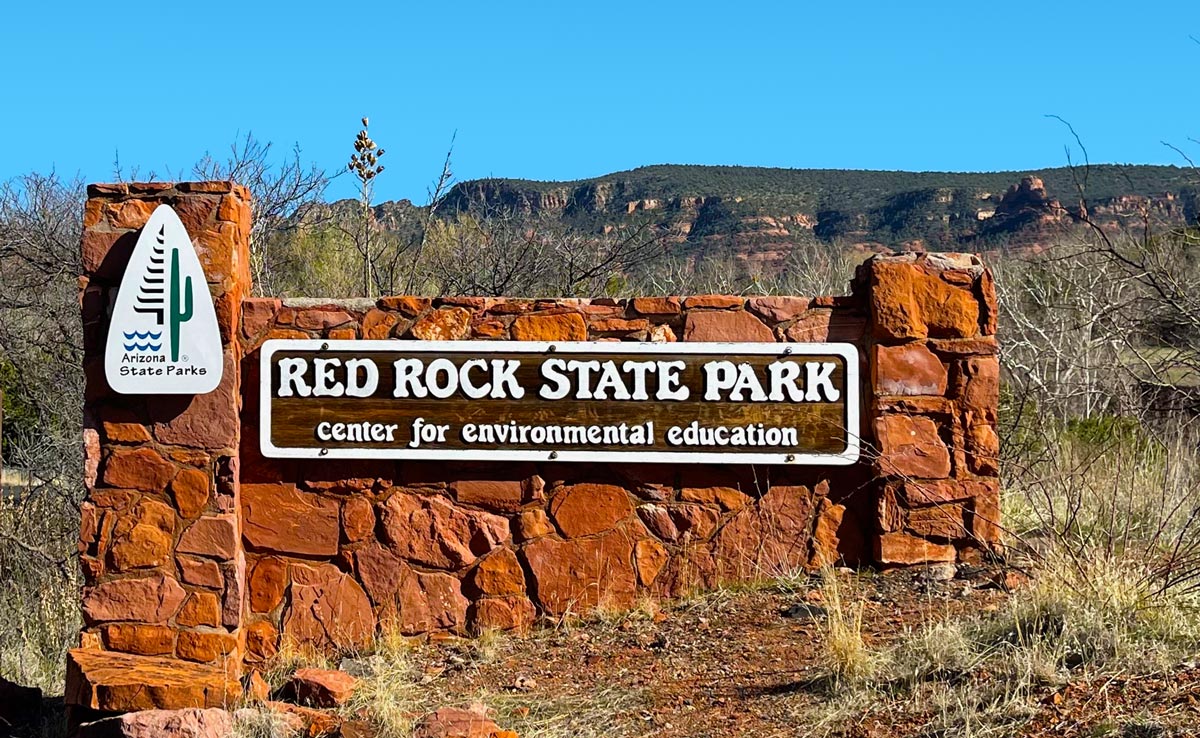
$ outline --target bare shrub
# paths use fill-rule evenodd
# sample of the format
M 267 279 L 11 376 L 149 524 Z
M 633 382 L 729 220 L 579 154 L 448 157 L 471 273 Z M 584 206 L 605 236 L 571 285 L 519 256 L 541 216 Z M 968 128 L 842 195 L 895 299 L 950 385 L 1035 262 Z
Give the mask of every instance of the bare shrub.
M 259 141 L 249 132 L 242 140 L 234 143 L 223 160 L 207 154 L 193 167 L 193 174 L 200 180 L 232 180 L 244 185 L 250 190 L 253 200 L 253 218 L 251 234 L 251 267 L 255 291 L 258 295 L 275 295 L 282 287 L 280 273 L 286 270 L 290 256 L 286 241 L 299 228 L 313 224 L 305 216 L 321 203 L 329 180 L 324 170 L 312 164 L 304 164 L 298 144 L 283 160 L 275 161 L 271 143 Z
M 587 234 L 565 228 L 557 219 L 542 215 L 525 216 L 500 210 L 460 212 L 451 218 L 432 222 L 425 244 L 426 272 L 433 291 L 438 294 L 452 294 L 542 296 L 607 296 L 627 293 L 630 273 L 664 253 L 664 237 L 649 221 L 601 234 Z
M 78 310 L 79 231 L 82 214 L 82 186 L 53 176 L 28 175 L 0 186 L 0 371 L 6 403 L 19 403 L 21 411 L 6 418 L 2 449 L 5 467 L 21 478 L 17 486 L 0 489 L 0 607 L 8 613 L 0 630 L 0 670 L 8 677 L 53 691 L 59 689 L 65 663 L 64 654 L 78 628 L 77 596 L 78 576 L 73 556 L 79 521 L 78 504 L 82 496 L 81 408 L 83 391 L 82 364 L 82 336 Z

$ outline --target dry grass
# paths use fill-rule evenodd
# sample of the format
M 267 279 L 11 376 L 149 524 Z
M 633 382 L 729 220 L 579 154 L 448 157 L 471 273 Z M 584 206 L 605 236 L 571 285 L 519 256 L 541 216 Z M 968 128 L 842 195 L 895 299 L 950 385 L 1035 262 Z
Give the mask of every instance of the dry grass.
M 297 738 L 300 734 L 290 722 L 282 715 L 264 707 L 251 706 L 236 711 L 234 715 L 234 728 L 232 738 Z
M 830 612 L 824 635 L 825 668 L 839 689 L 815 708 L 809 702 L 796 708 L 809 736 L 840 735 L 848 724 L 916 724 L 921 735 L 1018 736 L 1047 691 L 1076 680 L 1124 674 L 1168 673 L 1200 651 L 1200 601 L 1194 552 L 1200 537 L 1196 520 L 1200 505 L 1200 454 L 1192 434 L 1175 433 L 1168 442 L 1139 429 L 1134 437 L 1081 441 L 1073 432 L 1043 437 L 1038 460 L 1006 478 L 1007 519 L 1012 526 L 1011 553 L 1027 565 L 1033 577 L 995 612 L 931 622 L 885 646 L 869 648 L 861 634 L 862 601 L 855 602 L 839 585 L 822 587 Z
M 642 606 L 619 615 L 613 610 L 602 610 L 587 618 L 560 621 L 558 628 L 534 632 L 520 640 L 504 632 L 488 630 L 470 639 L 434 646 L 396 632 L 383 631 L 371 645 L 360 652 L 333 657 L 287 643 L 262 673 L 272 686 L 282 685 L 298 667 L 341 668 L 359 677 L 359 686 L 351 701 L 341 711 L 348 717 L 367 720 L 377 729 L 379 738 L 408 738 L 421 717 L 437 709 L 450 706 L 466 707 L 476 702 L 486 705 L 490 714 L 503 728 L 515 731 L 524 738 L 585 738 L 614 735 L 613 729 L 623 725 L 622 715 L 636 714 L 645 704 L 644 692 L 616 685 L 600 690 L 557 691 L 536 696 L 498 686 L 465 688 L 451 678 L 456 673 L 471 673 L 504 658 L 515 649 L 529 649 L 528 639 L 550 638 L 579 629 L 615 629 L 628 620 L 649 619 L 657 612 L 657 604 L 647 600 Z M 238 712 L 237 738 L 286 738 L 288 726 L 263 708 L 252 708 Z M 431 669 L 428 657 L 434 650 L 449 662 L 449 667 Z
M 493 688 L 454 691 L 442 674 L 421 671 L 418 649 L 429 648 L 402 637 L 383 637 L 373 650 L 355 658 L 353 669 L 360 677 L 360 687 L 344 711 L 350 715 L 365 714 L 378 729 L 380 738 L 408 738 L 417 720 L 431 711 L 448 706 L 466 706 L 477 702 L 486 705 L 494 719 L 506 729 L 513 730 L 524 738 L 584 738 L 613 735 L 612 728 L 621 724 L 620 715 L 636 711 L 644 702 L 640 692 L 615 685 L 611 688 L 577 693 L 568 691 L 531 696 L 522 692 Z M 476 638 L 461 644 L 459 669 L 473 670 L 502 658 L 514 645 L 512 637 L 499 631 L 487 631 Z M 592 621 L 600 627 L 612 627 L 616 622 L 598 619 Z M 535 633 L 528 638 L 548 637 L 549 633 Z
M 821 650 L 823 664 L 828 670 L 832 678 L 834 688 L 860 685 L 873 678 L 878 666 L 878 658 L 868 646 L 864 636 L 863 622 L 864 600 L 852 598 L 847 599 L 844 590 L 848 585 L 830 570 L 822 573 L 821 598 L 828 612 L 822 635 Z

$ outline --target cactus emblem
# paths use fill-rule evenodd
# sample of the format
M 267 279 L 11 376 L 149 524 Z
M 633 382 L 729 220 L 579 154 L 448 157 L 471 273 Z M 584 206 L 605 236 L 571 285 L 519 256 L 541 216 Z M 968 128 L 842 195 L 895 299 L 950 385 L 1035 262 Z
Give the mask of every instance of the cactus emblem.
M 158 205 L 138 235 L 119 287 L 109 323 L 105 354 L 105 377 L 110 388 L 120 394 L 144 395 L 165 394 L 192 395 L 210 392 L 218 386 L 223 375 L 224 353 L 214 304 L 209 293 L 207 278 L 190 235 L 174 209 L 168 204 Z
M 179 260 L 179 250 L 176 246 L 172 251 L 171 259 L 169 309 L 171 361 L 179 361 L 180 328 L 182 324 L 190 320 L 193 316 L 193 287 L 191 275 L 185 278 L 181 290 Z M 183 305 L 181 310 L 181 296 Z

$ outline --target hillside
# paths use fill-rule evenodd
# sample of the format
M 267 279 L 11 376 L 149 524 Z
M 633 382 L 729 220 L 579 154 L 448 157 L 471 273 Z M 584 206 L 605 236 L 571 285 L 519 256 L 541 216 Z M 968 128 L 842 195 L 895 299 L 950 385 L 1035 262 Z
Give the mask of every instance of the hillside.
M 1191 169 L 1171 166 L 1095 165 L 1087 171 L 1065 167 L 1030 171 L 972 173 L 781 169 L 748 167 L 658 165 L 566 183 L 508 179 L 483 179 L 457 183 L 438 206 L 442 214 L 474 209 L 535 214 L 557 218 L 573 229 L 597 232 L 648 219 L 671 233 L 685 252 L 705 253 L 713 249 L 728 249 L 750 261 L 773 261 L 784 257 L 798 244 L 816 241 L 888 246 L 903 244 L 981 250 L 1004 246 L 1037 247 L 1076 223 L 1083 212 L 1109 229 L 1139 221 L 1143 210 L 1162 223 L 1176 225 L 1194 221 L 1200 209 L 1200 177 Z M 1082 186 L 1087 210 L 1079 209 Z

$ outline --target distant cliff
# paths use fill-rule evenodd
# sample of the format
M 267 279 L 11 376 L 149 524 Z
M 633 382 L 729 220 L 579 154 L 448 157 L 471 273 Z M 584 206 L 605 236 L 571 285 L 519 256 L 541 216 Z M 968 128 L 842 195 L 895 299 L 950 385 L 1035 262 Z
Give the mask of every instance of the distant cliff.
M 1084 169 L 1057 168 L 1025 172 L 966 173 L 780 169 L 744 167 L 660 165 L 570 182 L 542 182 L 506 179 L 472 180 L 456 184 L 437 206 L 441 217 L 464 211 L 534 215 L 556 219 L 570 229 L 599 233 L 649 221 L 668 235 L 682 253 L 701 254 L 720 251 L 750 262 L 777 262 L 801 244 L 838 243 L 870 248 L 899 246 L 980 251 L 1001 247 L 1035 249 L 1060 238 L 1087 218 L 1108 230 L 1137 225 L 1147 216 L 1159 225 L 1174 226 L 1195 223 L 1200 210 L 1200 172 L 1172 166 L 1098 165 Z M 403 201 L 380 205 L 376 211 L 391 228 L 411 219 L 418 209 Z

